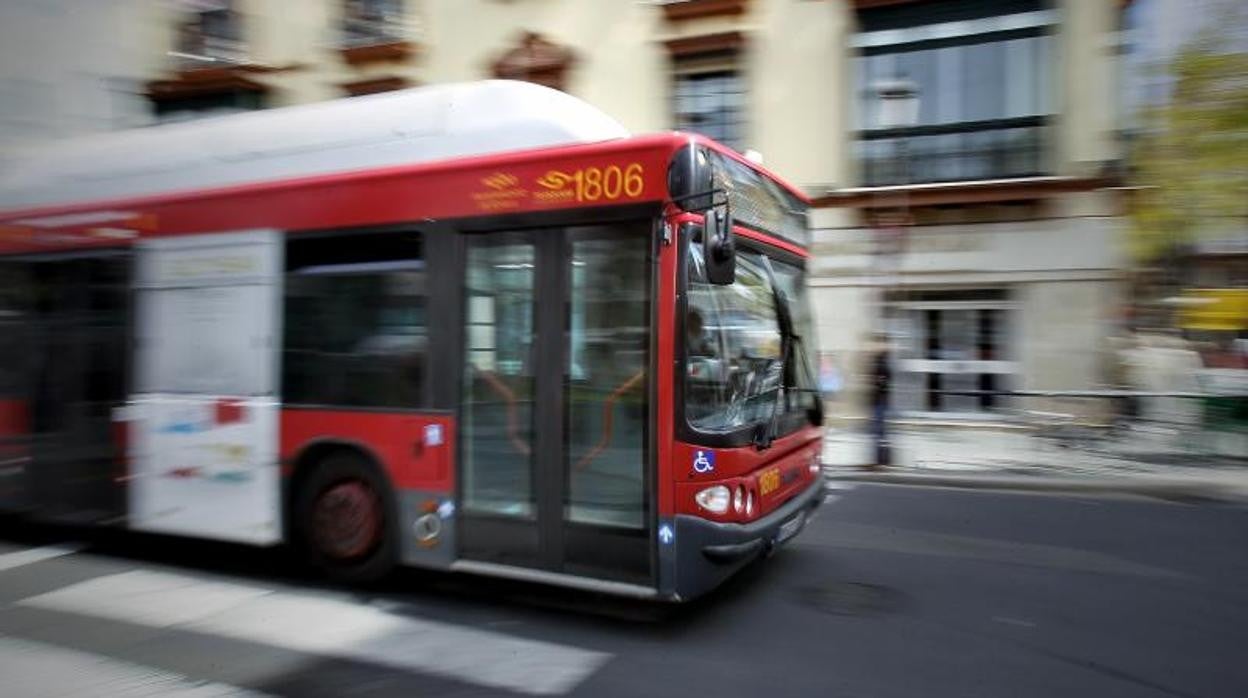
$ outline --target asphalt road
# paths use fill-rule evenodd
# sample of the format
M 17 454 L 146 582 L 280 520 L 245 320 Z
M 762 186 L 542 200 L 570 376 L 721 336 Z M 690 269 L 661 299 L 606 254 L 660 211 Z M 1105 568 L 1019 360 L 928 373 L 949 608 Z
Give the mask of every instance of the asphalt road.
M 462 696 L 526 695 L 723 697 L 747 696 L 1248 696 L 1248 507 L 860 484 L 836 491 L 821 513 L 791 545 L 702 602 L 673 610 L 531 586 L 406 571 L 371 589 L 328 586 L 290 570 L 281 554 L 217 544 L 5 525 L 0 537 L 0 695 L 359 695 Z

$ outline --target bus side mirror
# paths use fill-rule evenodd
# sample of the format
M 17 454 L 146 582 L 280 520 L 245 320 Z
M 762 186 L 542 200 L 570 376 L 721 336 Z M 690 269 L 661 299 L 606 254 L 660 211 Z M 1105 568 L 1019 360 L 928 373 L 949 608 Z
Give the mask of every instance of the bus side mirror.
M 702 240 L 703 244 L 703 257 L 706 269 L 707 282 L 716 285 L 731 285 L 735 280 L 735 264 L 736 260 L 732 218 L 727 206 L 724 206 L 720 214 L 720 209 L 713 207 L 707 210 L 704 215 Z
M 690 212 L 703 211 L 714 206 L 715 171 L 708 154 L 705 148 L 690 144 L 683 147 L 673 159 L 668 171 L 668 185 L 673 200 L 682 210 Z

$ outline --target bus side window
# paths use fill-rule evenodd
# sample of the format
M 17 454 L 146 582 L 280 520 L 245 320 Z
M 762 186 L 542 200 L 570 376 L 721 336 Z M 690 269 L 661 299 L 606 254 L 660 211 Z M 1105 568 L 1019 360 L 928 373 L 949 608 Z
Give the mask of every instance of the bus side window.
M 426 319 L 427 283 L 420 237 L 408 233 L 352 234 L 350 242 L 337 235 L 291 239 L 288 244 L 283 375 L 283 396 L 288 403 L 369 407 L 412 408 L 426 406 L 428 339 Z

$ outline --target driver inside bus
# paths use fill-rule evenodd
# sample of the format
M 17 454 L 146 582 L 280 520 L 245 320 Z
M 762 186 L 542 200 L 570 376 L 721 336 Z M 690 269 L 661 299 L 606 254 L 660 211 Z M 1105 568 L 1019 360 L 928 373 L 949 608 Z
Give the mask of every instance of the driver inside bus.
M 696 356 L 703 357 L 713 357 L 717 354 L 706 333 L 702 315 L 698 309 L 690 307 L 688 311 L 685 325 L 686 331 L 687 355 L 692 357 Z

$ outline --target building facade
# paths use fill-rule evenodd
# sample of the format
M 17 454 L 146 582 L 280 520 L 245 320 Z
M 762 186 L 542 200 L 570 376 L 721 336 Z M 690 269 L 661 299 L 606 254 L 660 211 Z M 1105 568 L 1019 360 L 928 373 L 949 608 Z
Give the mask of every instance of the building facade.
M 125 72 L 142 74 L 132 97 L 153 122 L 318 101 L 432 83 L 499 77 L 528 80 L 565 90 L 602 108 L 636 133 L 677 128 L 703 132 L 737 148 L 761 152 L 768 166 L 802 187 L 815 199 L 813 285 L 820 347 L 845 375 L 857 375 L 867 338 L 882 330 L 890 337 L 897 361 L 894 406 L 912 415 L 985 417 L 1009 406 L 994 390 L 1088 388 L 1099 385 L 1106 327 L 1120 303 L 1122 258 L 1113 180 L 1117 160 L 1116 39 L 1122 0 L 298 0 L 173 0 L 161 3 L 117 3 L 139 16 L 127 31 Z M 917 90 L 917 119 L 903 126 L 880 124 L 877 86 L 901 79 Z M 853 382 L 833 412 L 856 413 Z
M 854 182 L 820 197 L 816 215 L 815 304 L 821 309 L 822 347 L 852 366 L 867 335 L 884 332 L 895 356 L 892 406 L 900 415 L 977 418 L 1046 405 L 1041 399 L 1023 403 L 999 393 L 1012 390 L 1087 390 L 1105 386 L 1109 334 L 1121 311 L 1125 258 L 1115 181 L 1120 153 L 1114 100 L 1120 2 L 1015 0 L 948 2 L 858 2 L 844 58 L 850 77 L 850 124 L 842 136 L 853 148 Z M 883 122 L 875 86 L 900 79 L 912 86 L 919 106 L 910 123 L 900 127 Z M 1062 405 L 1063 412 L 1092 410 L 1090 400 Z
M 8 0 L 0 5 L 0 167 L 5 154 L 33 143 L 82 134 L 116 130 L 151 123 L 150 105 L 141 97 L 142 83 L 150 72 L 150 48 L 143 42 L 132 43 L 128 38 L 141 37 L 150 3 L 142 0 Z

